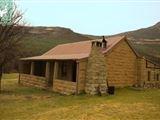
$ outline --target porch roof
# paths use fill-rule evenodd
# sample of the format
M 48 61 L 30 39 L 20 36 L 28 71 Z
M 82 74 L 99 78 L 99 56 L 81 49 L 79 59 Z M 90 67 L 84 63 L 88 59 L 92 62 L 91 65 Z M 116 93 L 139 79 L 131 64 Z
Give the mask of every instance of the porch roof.
M 23 60 L 69 60 L 70 59 L 71 60 L 76 59 L 74 60 L 79 59 L 87 58 L 89 55 L 87 54 L 70 54 L 68 55 L 46 55 L 42 56 L 44 55 L 31 57 L 25 58 L 20 59 Z
M 29 57 L 27 58 L 23 58 L 20 60 L 62 60 L 73 59 L 77 60 L 75 59 L 80 59 L 87 58 L 89 56 L 91 49 L 91 43 L 93 40 L 89 40 L 91 41 L 86 41 L 71 43 L 64 44 L 58 45 L 47 52 L 40 56 Z M 126 37 L 124 36 L 117 36 L 115 37 L 110 37 L 106 39 L 107 41 L 107 45 L 106 49 L 101 49 L 102 53 L 106 53 L 111 49 L 118 43 Z M 102 41 L 102 39 L 97 39 L 95 40 L 93 41 Z

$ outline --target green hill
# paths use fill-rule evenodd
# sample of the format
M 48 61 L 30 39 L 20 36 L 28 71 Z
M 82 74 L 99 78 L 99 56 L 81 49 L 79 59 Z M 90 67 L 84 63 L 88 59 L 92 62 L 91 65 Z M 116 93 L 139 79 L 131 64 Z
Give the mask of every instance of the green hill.
M 85 40 L 89 40 L 90 38 L 87 37 L 80 34 L 76 33 L 71 30 L 67 28 L 57 27 L 31 27 L 30 26 L 29 31 L 27 31 L 25 36 L 22 41 L 23 53 L 26 53 L 22 55 L 24 56 L 28 56 L 39 55 L 45 52 L 50 49 L 59 44 L 73 42 L 81 41 Z
M 137 39 L 160 39 L 160 22 L 158 22 L 158 23 L 152 26 L 147 28 L 143 28 L 138 30 L 132 31 L 127 32 L 118 34 L 116 35 L 125 35 L 132 38 Z

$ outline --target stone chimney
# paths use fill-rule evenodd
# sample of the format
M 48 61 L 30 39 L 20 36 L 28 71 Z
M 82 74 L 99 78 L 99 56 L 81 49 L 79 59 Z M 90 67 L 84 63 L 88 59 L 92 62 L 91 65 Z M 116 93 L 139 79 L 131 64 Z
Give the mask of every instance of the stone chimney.
M 92 41 L 92 47 L 97 47 L 101 48 L 102 46 L 102 42 L 98 41 Z
M 89 56 L 87 66 L 86 79 L 85 92 L 88 94 L 94 95 L 99 93 L 101 94 L 105 94 L 107 91 L 107 83 L 106 78 L 107 80 L 106 71 L 107 73 L 106 68 L 106 61 L 104 56 L 102 52 L 101 51 L 102 46 L 102 42 L 98 41 L 92 41 L 92 47 L 91 52 Z

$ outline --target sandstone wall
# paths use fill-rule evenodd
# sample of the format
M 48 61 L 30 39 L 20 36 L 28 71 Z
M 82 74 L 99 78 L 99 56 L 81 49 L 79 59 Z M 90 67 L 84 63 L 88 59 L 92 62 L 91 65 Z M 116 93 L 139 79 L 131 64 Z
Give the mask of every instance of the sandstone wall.
M 148 61 L 142 58 L 139 58 L 138 61 L 138 67 L 139 65 L 138 70 L 138 74 L 139 72 L 138 77 L 139 84 L 141 87 L 150 88 L 160 88 L 160 67 L 159 67 Z M 148 75 L 148 72 L 150 72 L 150 75 Z
M 46 78 L 45 77 L 41 77 L 28 74 L 20 74 L 20 82 L 19 80 L 20 84 L 21 84 L 25 86 L 31 86 L 43 89 L 48 89 L 48 83 Z
M 84 92 L 86 79 L 86 70 L 87 60 L 81 60 L 78 62 L 78 66 L 77 71 L 79 72 L 77 72 L 78 86 L 78 93 Z
M 127 86 L 131 86 L 137 83 L 137 65 L 136 56 L 135 54 L 129 46 L 126 40 L 123 40 L 114 47 L 110 52 L 106 54 L 106 58 L 107 74 L 107 78 L 110 86 L 111 85 L 119 87 Z
M 53 91 L 56 92 L 63 94 L 70 95 L 71 94 L 75 94 L 76 92 L 76 82 L 67 81 L 63 80 L 59 80 L 55 79 L 53 82 Z

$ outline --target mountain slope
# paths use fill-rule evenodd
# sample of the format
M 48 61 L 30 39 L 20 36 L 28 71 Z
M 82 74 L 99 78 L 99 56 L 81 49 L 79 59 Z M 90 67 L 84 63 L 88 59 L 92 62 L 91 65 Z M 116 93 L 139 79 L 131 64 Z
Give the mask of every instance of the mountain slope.
M 138 30 L 132 31 L 127 32 L 118 34 L 116 35 L 125 35 L 132 38 L 137 39 L 160 39 L 160 22 L 158 22 L 158 23 L 152 26 L 147 28 L 143 28 Z
M 29 32 L 26 32 L 25 36 L 22 41 L 23 51 L 24 56 L 28 56 L 39 55 L 45 52 L 55 46 L 59 44 L 73 42 L 81 41 L 86 40 L 87 40 L 91 39 L 87 37 L 80 34 L 76 33 L 69 29 L 60 27 L 29 27 Z

